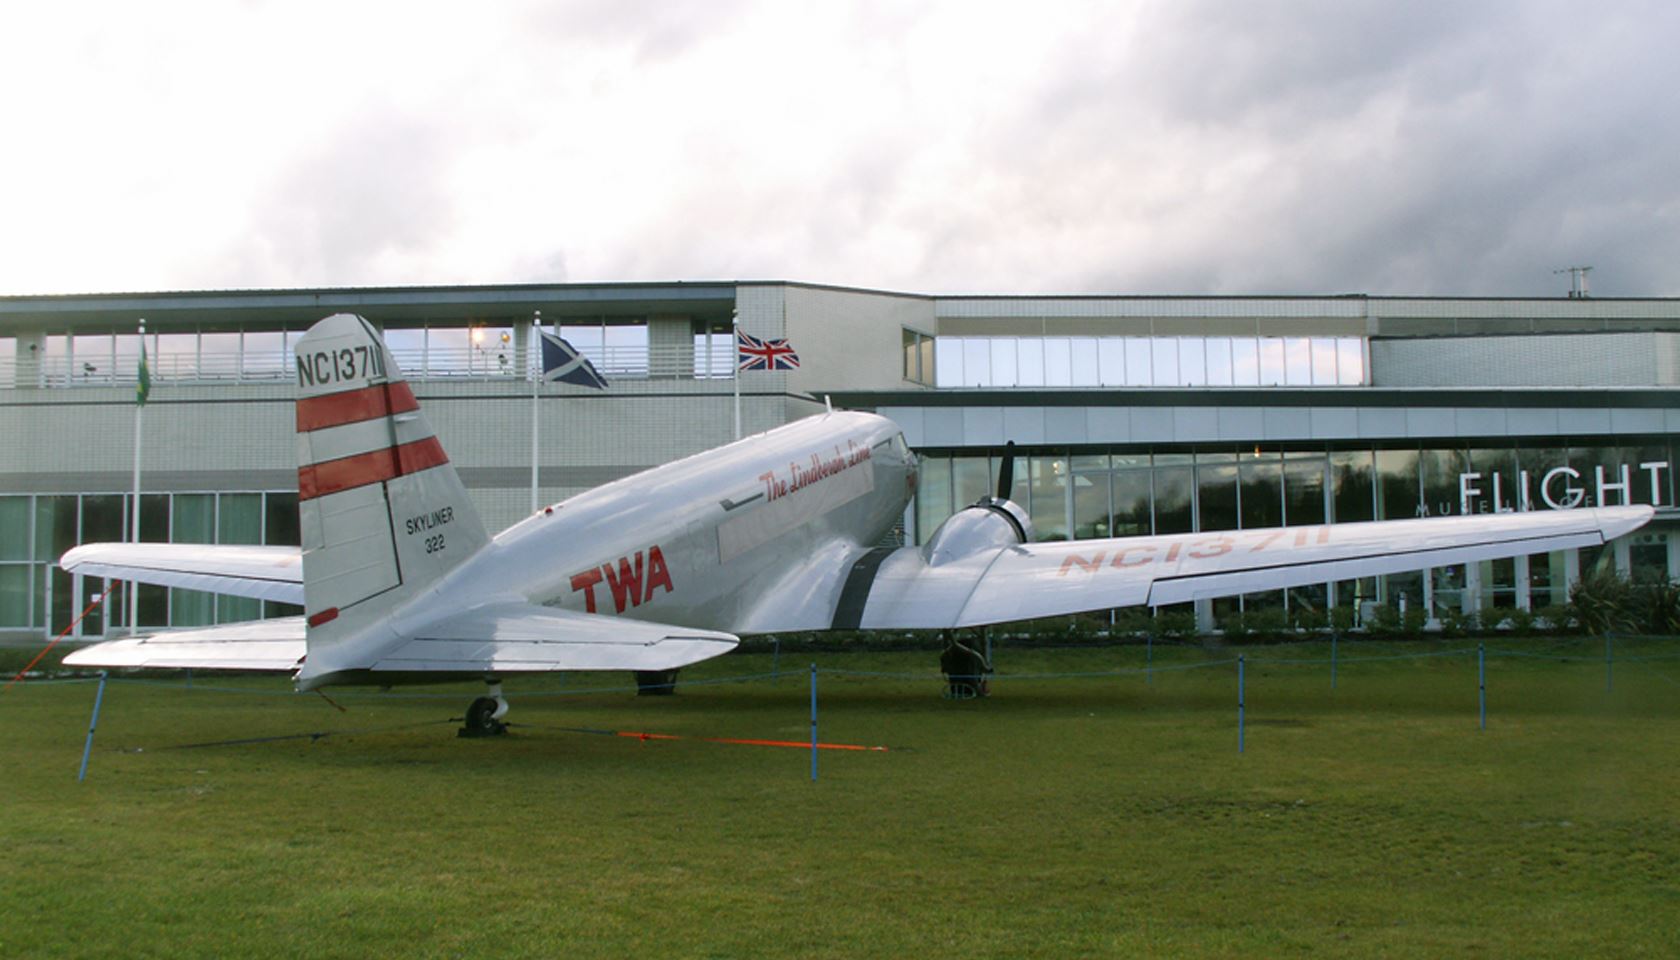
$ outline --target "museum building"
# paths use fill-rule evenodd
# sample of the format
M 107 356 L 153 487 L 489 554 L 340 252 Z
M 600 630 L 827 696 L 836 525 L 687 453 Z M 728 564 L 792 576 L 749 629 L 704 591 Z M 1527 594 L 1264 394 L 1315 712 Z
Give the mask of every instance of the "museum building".
M 55 559 L 76 543 L 127 538 L 139 423 L 141 539 L 207 543 L 297 544 L 293 345 L 311 324 L 330 313 L 357 312 L 380 328 L 490 529 L 502 529 L 541 504 L 733 439 L 737 394 L 744 431 L 757 432 L 834 406 L 876 411 L 898 422 L 922 461 L 919 487 L 898 536 L 919 543 L 952 511 L 991 492 L 1006 441 L 1019 449 L 1012 498 L 1028 509 L 1041 540 L 1202 531 L 1628 503 L 1656 504 L 1657 522 L 1600 550 L 1567 551 L 1212 601 L 1195 610 L 1208 629 L 1236 610 L 1398 606 L 1483 616 L 1562 603 L 1581 572 L 1604 565 L 1643 579 L 1679 575 L 1673 466 L 1680 429 L 1680 300 L 1571 297 L 1528 299 L 1380 297 L 986 296 L 908 294 L 782 282 L 701 282 L 199 292 L 0 297 L 0 635 L 55 636 L 105 587 L 59 571 Z M 274 604 L 145 586 L 139 600 L 140 627 L 189 626 L 297 612 Z M 574 343 L 610 382 L 606 391 L 540 382 L 531 345 L 537 323 Z M 800 356 L 797 370 L 736 372 L 732 322 L 749 335 L 787 340 Z M 71 633 L 86 638 L 126 629 L 122 605 L 92 611 Z M 142 320 L 150 390 L 136 415 Z

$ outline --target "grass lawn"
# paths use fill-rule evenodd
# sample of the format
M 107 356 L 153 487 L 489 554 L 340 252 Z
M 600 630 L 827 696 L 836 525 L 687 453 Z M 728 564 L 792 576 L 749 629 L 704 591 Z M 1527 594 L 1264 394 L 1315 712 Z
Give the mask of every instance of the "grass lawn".
M 515 729 L 504 739 L 457 740 L 452 725 L 478 687 L 331 691 L 346 713 L 277 679 L 126 680 L 109 685 L 86 783 L 75 779 L 95 690 L 92 683 L 24 683 L 0 696 L 5 773 L 0 779 L 0 956 L 1060 957 L 1091 956 L 1675 957 L 1680 950 L 1680 662 L 1674 642 L 1618 643 L 1614 691 L 1607 694 L 1601 645 L 1528 641 L 1539 657 L 1489 657 L 1487 730 L 1478 730 L 1474 655 L 1357 659 L 1464 647 L 1446 643 L 1342 644 L 1336 689 L 1323 661 L 1327 643 L 1246 647 L 1246 752 L 1237 754 L 1236 674 L 1229 649 L 1156 648 L 1153 675 L 1032 678 L 1022 674 L 1084 674 L 1142 667 L 1142 647 L 1001 651 L 990 700 L 942 700 L 932 652 L 783 654 L 781 680 L 707 685 L 697 680 L 766 673 L 770 656 L 738 653 L 686 671 L 676 697 L 577 689 L 582 677 L 509 681 Z M 822 740 L 892 747 L 888 752 L 823 752 L 814 784 L 807 750 L 602 736 L 583 729 L 801 741 L 809 736 L 808 662 L 818 662 Z M 179 748 L 188 744 L 335 731 L 334 736 Z

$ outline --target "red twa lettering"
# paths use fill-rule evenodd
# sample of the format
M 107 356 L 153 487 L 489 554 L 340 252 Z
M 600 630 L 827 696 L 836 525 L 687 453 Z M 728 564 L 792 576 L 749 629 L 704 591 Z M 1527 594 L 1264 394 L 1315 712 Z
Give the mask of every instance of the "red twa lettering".
M 648 552 L 648 568 L 645 589 L 644 601 L 651 601 L 656 586 L 663 586 L 667 593 L 673 592 L 673 587 L 669 573 L 661 551 L 659 545 L 653 545 Z
M 674 588 L 666 561 L 659 546 L 654 544 L 645 554 L 640 550 L 634 554 L 572 576 L 571 585 L 574 592 L 583 591 L 587 613 L 597 613 L 597 603 L 593 588 L 605 580 L 612 593 L 615 612 L 622 613 L 629 607 L 635 607 L 651 600 L 656 587 L 663 587 L 667 593 L 673 592 Z
M 614 568 L 610 565 L 603 566 L 602 570 L 608 580 L 613 595 L 616 612 L 621 613 L 626 609 L 626 601 L 631 606 L 640 606 L 643 568 L 643 554 L 638 551 L 634 556 L 634 569 L 628 558 L 620 558 L 617 563 L 616 576 Z
M 1057 575 L 1064 576 L 1076 565 L 1089 574 L 1101 566 L 1106 556 L 1106 551 L 1098 551 L 1092 559 L 1088 560 L 1076 554 L 1070 554 L 1063 561 Z
M 585 591 L 586 612 L 591 613 L 597 612 L 596 602 L 593 587 L 601 582 L 602 578 L 600 570 L 592 568 L 591 569 L 571 577 L 571 586 L 574 591 Z

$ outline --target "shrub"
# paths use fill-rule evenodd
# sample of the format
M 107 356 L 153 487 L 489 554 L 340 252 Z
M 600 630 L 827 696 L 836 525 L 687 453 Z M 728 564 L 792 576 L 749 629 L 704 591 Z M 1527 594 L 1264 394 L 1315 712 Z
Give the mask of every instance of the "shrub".
M 1330 612 L 1330 623 L 1333 630 L 1338 633 L 1346 633 L 1353 628 L 1356 618 L 1356 610 L 1350 605 L 1343 605 L 1332 608 Z
M 1391 634 L 1399 632 L 1401 628 L 1401 621 L 1399 612 L 1397 608 L 1389 605 L 1380 605 L 1375 608 L 1367 626 L 1373 634 Z
M 1478 611 L 1462 611 L 1458 609 L 1449 609 L 1442 618 L 1442 631 L 1444 636 L 1459 637 L 1470 635 L 1479 631 L 1481 627 L 1481 618 Z
M 1321 608 L 1313 607 L 1296 609 L 1294 617 L 1295 625 L 1299 630 L 1313 632 L 1321 631 L 1329 625 L 1330 619 L 1328 612 Z
M 1535 632 L 1536 626 L 1536 614 L 1530 611 L 1516 608 L 1508 611 L 1505 621 L 1511 633 L 1518 636 L 1526 636 Z
M 1153 632 L 1153 620 L 1146 607 L 1130 607 L 1122 610 L 1117 614 L 1112 633 L 1118 636 L 1140 637 Z
M 1649 633 L 1670 635 L 1680 633 L 1680 584 L 1672 582 L 1644 583 L 1632 589 L 1630 599 L 1634 606 L 1631 619 Z
M 1551 632 L 1557 632 L 1567 629 L 1572 623 L 1569 608 L 1565 605 L 1551 604 L 1540 607 L 1535 614 L 1535 628 Z
M 1417 636 L 1421 634 L 1428 619 L 1426 611 L 1420 606 L 1408 607 L 1405 614 L 1401 619 L 1401 632 L 1409 636 Z
M 1226 615 L 1221 622 L 1220 626 L 1226 638 L 1234 641 L 1244 639 L 1252 633 L 1252 629 L 1244 613 L 1239 610 Z
M 1192 612 L 1184 611 L 1160 612 L 1153 620 L 1153 635 L 1157 638 L 1181 638 L 1194 635 L 1196 631 L 1195 617 Z
M 1287 613 L 1281 606 L 1261 609 L 1245 611 L 1245 620 L 1256 637 L 1271 639 L 1279 638 L 1289 632 L 1290 626 Z
M 1602 635 L 1616 629 L 1628 629 L 1636 620 L 1636 603 L 1630 583 L 1611 570 L 1594 570 L 1580 578 L 1570 589 L 1569 613 L 1582 630 L 1594 635 Z

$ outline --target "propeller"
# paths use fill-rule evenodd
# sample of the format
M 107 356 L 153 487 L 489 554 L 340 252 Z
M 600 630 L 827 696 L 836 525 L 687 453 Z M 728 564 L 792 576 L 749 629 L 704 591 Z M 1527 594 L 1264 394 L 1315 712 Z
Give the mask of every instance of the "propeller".
M 1011 440 L 1006 443 L 999 474 L 996 496 L 997 500 L 1007 500 L 1012 491 L 1015 449 L 1015 442 Z

